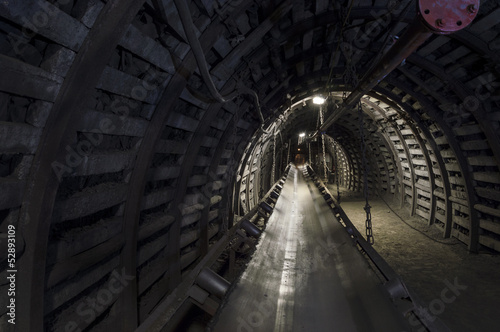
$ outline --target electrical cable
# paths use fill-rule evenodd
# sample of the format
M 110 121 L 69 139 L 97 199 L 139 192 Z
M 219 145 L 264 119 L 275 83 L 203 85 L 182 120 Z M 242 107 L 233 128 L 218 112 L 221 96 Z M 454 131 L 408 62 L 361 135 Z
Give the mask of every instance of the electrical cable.
M 225 96 L 222 96 L 217 89 L 210 75 L 207 62 L 200 42 L 196 34 L 194 23 L 193 23 L 189 7 L 185 0 L 174 0 L 175 5 L 177 8 L 180 19 L 190 46 L 198 66 L 201 75 L 209 91 L 213 98 L 222 103 L 227 103 L 240 95 L 245 94 L 252 96 L 254 99 L 255 107 L 261 124 L 261 128 L 265 133 L 269 133 L 263 128 L 264 122 L 264 118 L 261 111 L 258 94 L 253 90 L 242 85 L 238 87 L 232 92 Z
M 411 228 L 425 236 L 435 242 L 446 245 L 457 245 L 461 243 L 449 243 L 436 240 L 419 230 L 415 228 L 409 224 L 399 215 L 394 211 L 388 203 L 384 200 L 382 196 L 379 196 L 382 200 L 393 213 L 404 223 Z M 482 255 L 499 256 L 500 254 L 498 253 L 480 252 L 476 253 L 479 255 Z
M 378 52 L 377 51 L 377 55 L 372 62 L 372 63 L 367 71 L 367 72 L 371 70 L 373 66 L 375 66 L 378 62 L 385 52 L 384 51 L 386 48 L 390 39 L 390 37 L 398 26 L 398 24 L 402 22 L 402 18 L 404 18 L 408 12 L 410 8 L 410 6 L 413 2 L 413 0 L 409 0 L 402 12 L 399 16 L 398 22 L 394 22 L 392 28 L 387 33 L 384 41 L 382 46 Z M 395 9 L 394 7 L 393 10 L 384 15 L 391 15 Z
M 349 19 L 351 11 L 353 6 L 354 0 L 351 0 L 350 6 L 349 7 L 348 12 L 341 28 L 341 30 L 339 34 L 340 37 L 335 51 L 333 54 L 330 62 L 334 60 L 336 57 L 338 53 L 340 46 L 344 29 L 348 19 Z M 328 85 L 330 82 L 333 74 L 333 70 L 334 66 L 331 66 L 329 76 L 326 82 L 324 90 L 327 91 Z
M 394 214 L 405 224 L 409 227 L 423 235 L 433 241 L 441 244 L 448 245 L 457 245 L 461 243 L 451 243 L 439 241 L 431 237 L 420 230 L 414 227 L 407 222 L 396 212 L 394 210 L 387 202 L 382 196 L 379 196 L 381 199 L 392 212 Z

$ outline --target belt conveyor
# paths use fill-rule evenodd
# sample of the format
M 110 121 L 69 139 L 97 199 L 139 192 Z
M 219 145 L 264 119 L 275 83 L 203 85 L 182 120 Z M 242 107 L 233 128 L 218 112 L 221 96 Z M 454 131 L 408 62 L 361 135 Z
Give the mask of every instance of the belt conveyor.
M 306 180 L 301 171 L 292 165 L 282 191 L 251 261 L 232 291 L 215 322 L 213 330 L 217 332 L 235 331 L 239 332 L 262 331 L 389 331 L 411 331 L 407 322 L 396 309 L 380 281 L 343 227 L 336 219 L 331 210 L 314 184 Z

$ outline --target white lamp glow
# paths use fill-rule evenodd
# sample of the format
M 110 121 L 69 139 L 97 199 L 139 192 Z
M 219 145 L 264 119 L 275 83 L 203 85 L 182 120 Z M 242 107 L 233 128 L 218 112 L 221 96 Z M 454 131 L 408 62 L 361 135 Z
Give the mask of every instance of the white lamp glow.
M 301 133 L 300 132 L 299 137 L 305 137 L 306 134 L 305 133 Z
M 313 98 L 313 103 L 319 105 L 323 104 L 325 102 L 325 98 L 324 98 L 320 96 L 317 96 Z

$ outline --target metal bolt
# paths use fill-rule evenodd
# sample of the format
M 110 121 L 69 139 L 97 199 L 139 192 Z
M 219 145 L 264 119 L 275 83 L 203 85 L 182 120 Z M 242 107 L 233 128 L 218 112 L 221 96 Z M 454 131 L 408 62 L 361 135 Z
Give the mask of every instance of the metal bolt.
M 477 9 L 476 10 L 475 4 L 471 4 L 467 7 L 467 11 L 472 14 L 475 13 L 476 13 Z
M 443 19 L 437 19 L 436 22 L 435 21 L 437 27 L 444 27 L 444 26 L 446 23 L 447 22 Z

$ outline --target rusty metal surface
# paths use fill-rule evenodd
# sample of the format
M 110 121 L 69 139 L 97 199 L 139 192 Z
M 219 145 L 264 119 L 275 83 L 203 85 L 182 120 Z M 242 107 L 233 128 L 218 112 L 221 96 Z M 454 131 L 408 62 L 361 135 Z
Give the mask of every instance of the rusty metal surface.
M 445 1 L 425 0 L 418 0 L 418 8 L 424 23 L 431 29 L 440 34 L 448 34 L 462 29 L 470 24 L 476 16 L 479 8 L 480 0 L 449 0 Z
M 386 293 L 381 289 L 379 281 L 348 235 L 329 210 L 330 209 L 312 182 L 306 182 L 300 170 L 293 166 L 283 189 L 282 194 L 270 219 L 252 260 L 228 299 L 214 326 L 214 331 L 324 331 L 328 330 L 345 331 L 403 331 L 408 328 L 400 315 L 393 306 Z

